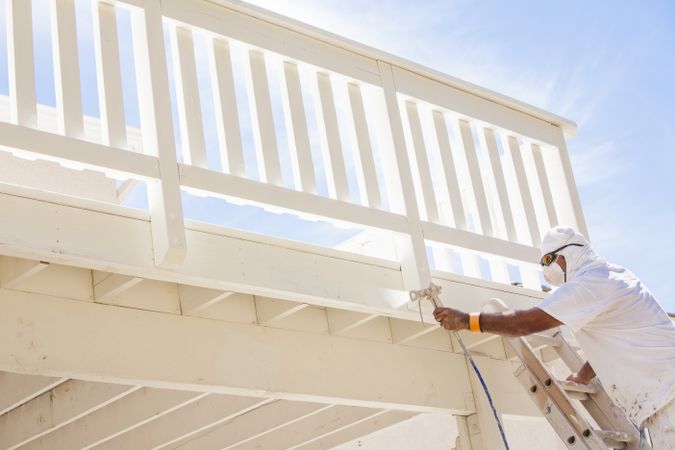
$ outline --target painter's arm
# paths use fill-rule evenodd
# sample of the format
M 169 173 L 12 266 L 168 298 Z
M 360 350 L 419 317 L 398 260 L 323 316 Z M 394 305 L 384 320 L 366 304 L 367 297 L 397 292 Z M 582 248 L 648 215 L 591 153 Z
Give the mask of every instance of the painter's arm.
M 537 307 L 534 307 L 526 310 L 512 311 L 500 313 L 481 313 L 480 318 L 480 327 L 482 331 L 505 336 L 522 336 L 543 331 L 561 325 L 561 322 L 556 319 Z M 445 308 L 443 307 L 434 309 L 434 318 L 445 328 L 449 330 L 456 330 L 469 329 L 469 315 L 461 311 L 451 308 Z

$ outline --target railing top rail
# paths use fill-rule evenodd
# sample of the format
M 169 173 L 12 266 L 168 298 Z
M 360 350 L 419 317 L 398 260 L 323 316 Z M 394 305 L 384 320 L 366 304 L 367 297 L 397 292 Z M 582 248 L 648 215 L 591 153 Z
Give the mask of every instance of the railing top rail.
M 537 107 L 497 92 L 400 57 L 321 29 L 292 18 L 237 0 L 202 0 L 208 3 L 214 4 L 234 11 L 239 12 L 341 48 L 369 58 L 385 62 L 462 91 L 482 98 L 559 127 L 563 132 L 567 140 L 575 135 L 577 127 L 575 122 Z

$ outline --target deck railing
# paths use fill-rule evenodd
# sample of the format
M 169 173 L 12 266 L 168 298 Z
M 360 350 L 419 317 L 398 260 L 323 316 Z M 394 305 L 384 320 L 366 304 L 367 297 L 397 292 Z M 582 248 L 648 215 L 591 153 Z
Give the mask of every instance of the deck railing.
M 416 288 L 429 282 L 432 268 L 481 277 L 487 262 L 491 279 L 507 283 L 514 280 L 508 269 L 516 267 L 526 288 L 541 288 L 537 265 L 539 237 L 549 226 L 564 223 L 586 230 L 565 146 L 565 136 L 575 125 L 553 115 L 377 51 L 237 2 L 212 0 L 142 0 L 92 1 L 90 26 L 93 30 L 100 123 L 98 132 L 86 134 L 82 103 L 76 20 L 81 21 L 74 0 L 52 0 L 50 12 L 55 91 L 56 127 L 44 127 L 38 120 L 32 28 L 34 1 L 5 0 L 9 86 L 9 122 L 0 123 L 0 147 L 16 154 L 55 161 L 70 167 L 93 169 L 120 180 L 134 179 L 146 181 L 157 264 L 179 265 L 187 250 L 181 190 L 313 218 L 391 233 L 407 287 Z M 126 67 L 119 48 L 130 31 L 142 142 L 131 145 L 124 100 L 129 97 L 122 74 Z

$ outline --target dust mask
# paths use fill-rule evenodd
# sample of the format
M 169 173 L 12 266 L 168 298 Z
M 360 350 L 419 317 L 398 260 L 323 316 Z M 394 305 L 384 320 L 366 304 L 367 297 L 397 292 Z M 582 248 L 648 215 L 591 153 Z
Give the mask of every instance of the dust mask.
M 561 267 L 559 266 L 557 262 L 550 263 L 550 265 L 543 267 L 543 273 L 546 280 L 552 285 L 557 287 L 562 285 L 565 281 L 565 274 Z

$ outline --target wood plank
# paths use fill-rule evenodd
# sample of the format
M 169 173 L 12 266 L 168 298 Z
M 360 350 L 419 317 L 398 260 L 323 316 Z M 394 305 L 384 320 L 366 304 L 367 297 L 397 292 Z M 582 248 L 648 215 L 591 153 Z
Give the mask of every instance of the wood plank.
M 8 83 L 10 100 L 10 119 L 12 123 L 23 126 L 33 128 L 37 126 L 37 111 L 35 87 L 35 77 L 33 43 L 32 12 L 32 2 L 23 0 L 6 0 L 7 54 Z
M 275 322 L 282 320 L 306 308 L 308 305 L 304 303 L 293 302 L 260 297 L 255 298 L 257 317 L 258 315 L 258 324 L 265 326 L 268 326 Z
M 430 223 L 424 221 L 423 226 L 425 238 L 431 241 L 456 247 L 464 248 L 478 252 L 499 256 L 513 260 L 517 260 L 529 262 L 539 260 L 539 251 L 537 247 L 529 246 L 489 236 Z
M 182 314 L 187 315 L 194 315 L 226 299 L 234 294 L 232 291 L 224 291 L 180 284 L 178 287 L 179 296 Z
M 0 417 L 24 404 L 66 382 L 68 378 L 48 377 L 19 374 L 7 372 L 0 372 L 0 390 L 3 394 L 0 398 Z
M 297 63 L 289 61 L 284 61 L 281 73 L 283 82 L 282 95 L 285 113 L 287 131 L 295 189 L 313 194 L 317 193 L 313 159 L 311 151 L 300 80 Z
M 548 176 L 542 155 L 542 151 L 540 146 L 536 144 L 531 144 L 532 152 L 537 174 L 539 185 L 541 189 L 550 226 L 552 227 L 559 224 L 554 201 L 551 190 L 550 184 L 550 180 Z
M 380 316 L 373 314 L 365 314 L 337 309 L 328 308 L 326 311 L 327 315 L 330 333 L 332 335 L 337 335 L 344 334 L 373 320 Z
M 519 189 L 530 234 L 533 246 L 538 246 L 541 242 L 541 236 L 538 224 L 536 219 L 532 197 L 525 170 L 520 148 L 517 139 L 513 136 L 508 136 L 508 147 L 513 164 Z
M 446 353 L 439 359 L 439 351 L 345 338 L 166 314 L 4 290 L 0 290 L 0 306 L 4 309 L 0 321 L 0 339 L 8 344 L 0 347 L 0 370 L 21 371 L 29 367 L 32 373 L 48 375 L 59 372 L 65 376 L 152 387 L 241 395 L 265 396 L 330 404 L 336 403 L 417 411 L 436 411 L 467 412 L 464 395 L 470 392 L 464 356 Z M 396 389 L 410 379 L 416 379 L 421 389 Z M 364 367 L 358 379 L 353 379 L 353 367 Z M 222 370 L 236 360 L 238 370 Z M 13 355 L 22 354 L 20 362 Z M 124 353 L 125 358 L 114 357 Z
M 12 289 L 16 287 L 20 284 L 29 279 L 49 266 L 48 262 L 6 257 L 0 257 L 0 287 L 7 289 Z
M 459 120 L 459 126 L 465 155 L 470 175 L 472 187 L 480 221 L 481 230 L 482 234 L 489 236 L 495 236 L 489 212 L 483 178 L 479 164 L 470 123 L 465 120 Z
M 368 130 L 368 122 L 364 108 L 362 94 L 360 86 L 350 81 L 347 86 L 352 116 L 352 120 L 350 129 L 352 133 L 352 138 L 354 147 L 359 150 L 355 151 L 356 170 L 362 204 L 374 208 L 381 209 L 383 206 L 374 160 L 372 147 Z
M 484 134 L 492 170 L 495 181 L 499 202 L 506 229 L 507 239 L 513 242 L 517 242 L 517 236 L 511 207 L 511 203 L 508 194 L 501 160 L 494 130 L 490 128 L 484 128 Z
M 180 26 L 176 26 L 170 34 L 173 57 L 173 64 L 176 94 L 176 99 L 180 128 L 183 159 L 186 164 L 209 168 L 206 153 L 202 115 L 197 78 L 193 39 L 191 29 Z
M 399 232 L 406 232 L 406 220 L 404 216 L 320 196 L 283 188 L 252 180 L 234 177 L 212 171 L 208 171 L 191 166 L 180 165 L 181 185 L 221 198 L 246 200 L 248 204 L 269 205 L 281 209 L 304 213 L 316 217 L 320 217 L 337 222 L 349 223 Z
M 295 449 L 328 449 L 391 426 L 414 417 L 417 414 L 404 411 L 382 411 L 373 415 L 344 426 L 343 427 L 316 437 L 292 448 Z
M 21 154 L 38 155 L 40 159 L 58 162 L 76 162 L 78 168 L 95 170 L 116 177 L 132 177 L 150 181 L 159 178 L 159 170 L 157 158 L 150 156 L 117 149 L 68 137 L 2 122 L 0 122 L 0 131 L 3 146 L 11 148 L 14 153 Z
M 0 235 L 4 243 L 3 254 L 15 256 L 121 273 L 168 282 L 197 285 L 214 289 L 228 290 L 363 312 L 415 320 L 419 313 L 395 308 L 407 302 L 407 293 L 404 289 L 399 265 L 388 261 L 320 247 L 197 223 L 189 222 L 188 233 L 196 251 L 177 271 L 154 266 L 149 216 L 124 208 L 41 193 L 36 200 L 23 190 L 10 190 L 10 194 L 0 194 L 0 210 L 11 210 L 15 214 L 7 215 L 0 224 Z M 541 295 L 521 289 L 439 272 L 436 277 L 452 282 L 443 285 L 449 296 L 457 300 L 456 307 L 471 307 L 471 298 L 501 297 L 514 307 L 530 306 L 541 299 Z M 85 269 L 84 281 L 90 287 L 91 280 Z M 106 230 L 106 239 L 101 239 L 100 230 Z M 214 255 L 230 255 L 226 258 L 214 259 Z M 380 219 L 389 223 L 387 212 Z M 25 223 L 25 216 L 34 218 L 29 223 Z
M 321 146 L 329 195 L 332 198 L 347 202 L 351 201 L 348 185 L 342 145 L 339 131 L 330 75 L 324 72 L 316 72 L 317 94 L 316 98 L 315 96 L 318 131 L 321 142 Z
M 319 437 L 331 431 L 337 430 L 380 412 L 374 409 L 349 406 L 336 406 L 310 416 L 301 421 L 296 422 L 280 429 L 239 445 L 238 448 L 243 449 L 280 448 L 289 449 Z
M 266 399 L 220 395 L 210 395 L 190 403 L 163 416 L 105 442 L 96 448 L 100 450 L 140 448 L 172 448 L 175 443 L 245 414 L 270 401 Z
M 406 101 L 406 108 L 415 157 L 416 161 L 423 199 L 427 216 L 427 221 L 436 223 L 440 222 L 437 203 L 432 181 L 427 152 L 423 137 L 417 105 L 414 102 Z
M 27 444 L 42 436 L 65 426 L 92 412 L 97 410 L 135 391 L 139 387 L 89 382 L 77 380 L 69 380 L 16 409 L 0 417 L 0 447 L 5 448 L 13 448 Z
M 139 100 L 139 108 L 144 152 L 158 157 L 161 176 L 159 182 L 148 183 L 148 197 L 152 220 L 153 249 L 156 263 L 161 265 L 173 266 L 183 261 L 187 251 L 181 195 L 178 176 L 176 152 L 174 139 L 163 31 L 162 5 L 159 0 L 147 0 L 143 10 L 131 10 L 131 23 Z
M 92 7 L 94 40 L 100 117 L 101 117 L 101 143 L 118 148 L 127 148 L 127 141 L 126 124 L 125 120 L 119 51 L 115 6 L 104 2 L 95 2 Z
M 240 126 L 229 45 L 226 40 L 213 38 L 209 41 L 210 45 L 209 60 L 214 97 L 216 122 L 222 170 L 226 173 L 242 177 L 246 175 L 242 146 Z
M 270 95 L 264 53 L 252 48 L 249 52 L 249 72 L 247 77 L 252 125 L 252 129 L 255 145 L 258 170 L 258 175 L 261 182 L 268 183 L 279 186 L 283 186 L 283 182 L 279 157 L 274 120 L 272 113 Z
M 291 402 L 283 400 L 279 400 L 256 409 L 245 415 L 238 416 L 232 420 L 187 441 L 177 443 L 177 448 L 185 450 L 197 450 L 207 448 L 217 448 L 228 449 L 241 445 L 285 427 L 301 421 L 324 410 L 333 407 L 315 403 L 299 402 Z
M 390 321 L 390 326 L 392 337 L 392 343 L 401 345 L 409 343 L 428 334 L 439 330 L 439 326 L 436 324 L 423 324 L 418 321 L 399 320 L 391 318 Z
M 454 226 L 459 229 L 464 230 L 468 230 L 465 212 L 458 180 L 457 172 L 448 135 L 447 126 L 444 115 L 441 111 L 434 110 L 433 113 L 434 124 L 439 148 L 441 161 L 443 168 L 443 173 L 445 180 L 445 186 L 452 210 L 454 221 Z
M 144 278 L 134 277 L 118 274 L 111 274 L 94 286 L 94 296 L 96 301 L 105 302 L 109 301 L 125 291 L 142 282 Z
M 121 399 L 112 403 L 60 428 L 57 433 L 49 433 L 23 447 L 24 450 L 59 449 L 87 449 L 95 447 L 143 425 L 158 419 L 209 394 L 184 391 L 174 391 L 162 389 L 143 388 L 133 392 Z
M 57 128 L 59 133 L 71 137 L 80 138 L 84 136 L 78 53 L 75 16 L 75 0 L 51 0 L 52 34 L 54 75 L 57 118 Z

